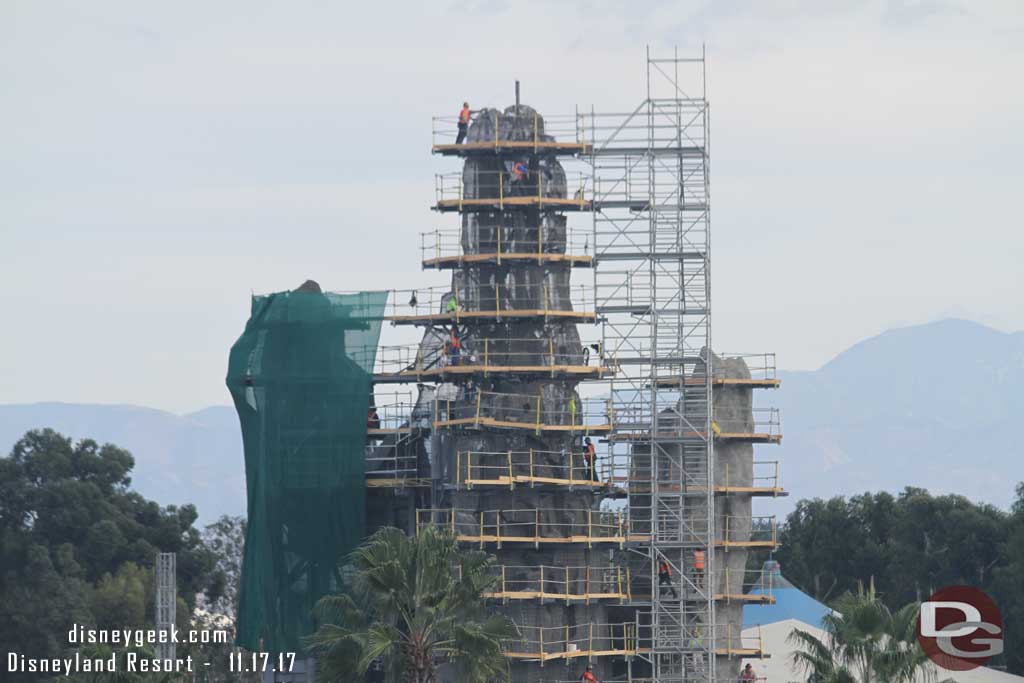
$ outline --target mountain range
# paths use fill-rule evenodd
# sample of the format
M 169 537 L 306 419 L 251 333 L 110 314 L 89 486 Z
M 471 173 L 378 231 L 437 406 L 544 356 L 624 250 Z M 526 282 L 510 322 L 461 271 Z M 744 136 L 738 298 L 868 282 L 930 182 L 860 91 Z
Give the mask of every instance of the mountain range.
M 756 459 L 781 460 L 781 482 L 791 497 L 757 505 L 764 513 L 786 514 L 799 499 L 882 490 L 897 492 L 906 486 L 924 487 L 935 493 L 957 493 L 1005 508 L 1013 501 L 1015 484 L 1023 479 L 1020 415 L 1024 410 L 1024 333 L 1005 333 L 965 320 L 945 320 L 923 325 L 889 330 L 852 346 L 816 371 L 780 371 L 781 388 L 757 391 L 755 405 L 781 408 L 783 440 L 781 446 L 757 446 Z M 130 405 L 52 403 L 0 405 L 0 451 L 5 453 L 26 430 L 49 426 L 68 436 L 114 443 L 131 451 L 136 458 L 133 487 L 147 497 L 165 504 L 195 503 L 203 523 L 225 514 L 245 515 L 246 503 L 244 464 L 238 423 L 232 406 L 213 406 L 184 415 Z

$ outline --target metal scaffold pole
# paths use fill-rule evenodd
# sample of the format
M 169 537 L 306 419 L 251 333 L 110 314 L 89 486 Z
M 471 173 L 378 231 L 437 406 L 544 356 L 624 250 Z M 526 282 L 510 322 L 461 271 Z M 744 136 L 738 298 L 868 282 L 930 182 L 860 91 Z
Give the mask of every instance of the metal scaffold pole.
M 710 302 L 710 230 L 708 164 L 708 106 L 704 92 L 704 59 L 654 58 L 647 49 L 645 101 L 630 114 L 582 114 L 581 126 L 590 128 L 594 140 L 589 157 L 595 186 L 593 222 L 595 306 L 607 355 L 616 358 L 615 383 L 611 390 L 615 427 L 610 439 L 629 452 L 630 471 L 629 510 L 630 537 L 646 539 L 628 546 L 648 559 L 652 590 L 649 611 L 637 615 L 639 649 L 650 662 L 655 680 L 662 683 L 715 679 L 716 625 L 712 576 L 715 558 L 714 454 L 711 421 L 712 389 Z M 688 66 L 698 68 L 686 84 L 698 95 L 688 96 L 679 71 Z

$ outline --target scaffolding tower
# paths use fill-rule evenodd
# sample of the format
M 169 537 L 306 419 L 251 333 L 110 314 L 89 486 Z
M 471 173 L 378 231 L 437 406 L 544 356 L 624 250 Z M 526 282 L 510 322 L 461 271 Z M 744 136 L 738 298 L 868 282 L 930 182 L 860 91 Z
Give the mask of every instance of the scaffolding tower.
M 653 589 L 648 615 L 638 614 L 638 640 L 649 640 L 652 672 L 658 683 L 680 683 L 685 680 L 715 680 L 716 620 L 712 577 L 715 565 L 714 439 L 712 429 L 712 385 L 710 259 L 709 113 L 704 58 L 655 58 L 646 54 L 646 97 L 634 110 L 622 113 L 580 113 L 581 132 L 588 145 L 593 180 L 594 298 L 607 355 L 616 365 L 611 397 L 614 413 L 632 416 L 633 425 L 617 425 L 630 435 L 622 442 L 632 453 L 633 478 L 646 484 L 629 488 L 630 535 L 649 537 L 648 542 L 630 544 L 631 549 L 648 558 L 652 586 L 657 586 L 659 570 L 667 565 L 673 575 L 683 577 L 682 595 Z
M 497 554 L 500 581 L 488 597 L 514 618 L 522 637 L 504 644 L 517 683 L 579 680 L 544 667 L 594 664 L 600 679 L 650 683 L 732 680 L 740 658 L 762 656 L 760 637 L 742 635 L 742 604 L 775 600 L 763 574 L 745 568 L 746 550 L 777 546 L 775 519 L 752 517 L 751 498 L 783 496 L 777 461 L 754 461 L 752 444 L 780 441 L 778 411 L 752 408 L 752 390 L 778 387 L 774 354 L 725 356 L 712 353 L 710 277 L 710 143 L 705 58 L 652 57 L 647 51 L 645 99 L 632 110 L 545 117 L 518 102 L 505 110 L 483 109 L 455 143 L 455 117 L 435 117 L 433 153 L 463 160 L 462 171 L 437 177 L 436 212 L 459 214 L 461 228 L 423 232 L 423 269 L 451 272 L 451 285 L 391 293 L 384 319 L 425 329 L 420 343 L 380 349 L 372 376 L 379 388 L 368 434 L 366 474 L 371 525 L 391 523 L 411 531 L 425 525 L 445 527 L 462 542 Z M 418 383 L 418 394 L 384 400 L 383 386 Z M 566 212 L 590 217 L 585 231 L 568 225 Z M 589 287 L 570 284 L 570 274 L 588 270 Z
M 156 562 L 156 627 L 157 633 L 164 633 L 168 635 L 155 645 L 155 656 L 161 660 L 173 660 L 176 656 L 176 645 L 170 637 L 173 630 L 176 618 L 176 553 L 159 553 Z

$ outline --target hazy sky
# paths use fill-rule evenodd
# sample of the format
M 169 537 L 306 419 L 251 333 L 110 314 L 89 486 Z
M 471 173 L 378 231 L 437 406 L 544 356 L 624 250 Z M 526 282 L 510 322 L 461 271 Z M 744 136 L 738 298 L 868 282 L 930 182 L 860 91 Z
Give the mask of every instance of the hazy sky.
M 476 106 L 508 106 L 515 77 L 523 81 L 523 101 L 548 114 L 572 114 L 577 105 L 619 112 L 642 98 L 643 45 L 694 52 L 707 42 L 712 109 L 713 299 L 716 348 L 732 351 L 777 350 L 781 368 L 815 368 L 849 345 L 889 327 L 958 315 L 1009 331 L 1024 328 L 1024 228 L 1021 217 L 1024 146 L 1024 7 L 1018 2 L 653 2 L 538 2 L 491 0 L 424 3 L 226 0 L 203 2 L 0 0 L 0 403 L 46 400 L 137 403 L 181 412 L 229 400 L 223 384 L 228 349 L 245 324 L 250 291 L 286 290 L 312 277 L 331 290 L 378 289 L 444 283 L 444 276 L 419 270 L 419 232 L 457 225 L 455 217 L 431 213 L 435 172 L 457 170 L 456 162 L 430 157 L 431 114 L 453 114 L 464 98 Z

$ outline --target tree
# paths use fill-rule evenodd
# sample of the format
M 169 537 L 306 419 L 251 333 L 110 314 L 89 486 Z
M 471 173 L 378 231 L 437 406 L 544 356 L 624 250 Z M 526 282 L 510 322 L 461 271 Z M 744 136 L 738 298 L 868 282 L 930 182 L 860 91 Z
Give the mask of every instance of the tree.
M 130 489 L 133 456 L 123 449 L 85 439 L 76 443 L 50 429 L 30 431 L 15 444 L 9 457 L 0 457 L 0 643 L 31 658 L 58 658 L 68 650 L 67 635 L 72 623 L 90 627 L 138 627 L 153 624 L 152 571 L 157 551 L 177 553 L 178 592 L 184 608 L 179 610 L 187 618 L 199 593 L 217 593 L 215 560 L 193 525 L 198 515 L 193 505 L 161 507 Z M 11 681 L 35 680 L 35 674 L 13 674 Z
M 873 582 L 866 591 L 861 584 L 855 592 L 846 593 L 835 603 L 839 614 L 830 614 L 823 618 L 826 637 L 822 639 L 807 631 L 795 628 L 788 639 L 801 648 L 792 654 L 794 663 L 809 675 L 809 679 L 818 683 L 910 683 L 920 676 L 928 659 L 916 642 L 915 628 L 919 604 L 910 603 L 894 613 L 878 598 Z
M 494 587 L 497 578 L 491 570 L 494 558 L 480 551 L 462 551 L 451 534 L 429 527 L 410 538 L 396 528 L 381 528 L 353 553 L 351 565 L 342 569 L 352 587 L 348 593 L 323 597 L 317 606 L 318 630 L 306 640 L 318 659 L 317 679 L 328 682 L 361 680 L 374 665 L 382 667 L 389 681 L 409 680 L 415 683 L 433 683 L 439 664 L 446 663 L 459 668 L 459 680 L 474 682 L 506 679 L 508 667 L 501 648 L 501 639 L 514 634 L 513 626 L 504 617 L 485 614 L 483 594 Z

